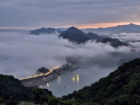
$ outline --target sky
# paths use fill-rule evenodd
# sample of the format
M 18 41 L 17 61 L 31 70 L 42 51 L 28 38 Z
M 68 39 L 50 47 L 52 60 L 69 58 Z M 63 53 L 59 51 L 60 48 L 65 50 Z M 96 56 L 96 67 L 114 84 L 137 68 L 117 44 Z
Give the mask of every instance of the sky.
M 99 27 L 111 26 L 121 24 L 133 23 L 140 24 L 140 0 L 0 0 L 0 28 L 31 28 L 40 27 L 44 26 L 53 27 L 61 27 L 76 26 L 80 28 Z

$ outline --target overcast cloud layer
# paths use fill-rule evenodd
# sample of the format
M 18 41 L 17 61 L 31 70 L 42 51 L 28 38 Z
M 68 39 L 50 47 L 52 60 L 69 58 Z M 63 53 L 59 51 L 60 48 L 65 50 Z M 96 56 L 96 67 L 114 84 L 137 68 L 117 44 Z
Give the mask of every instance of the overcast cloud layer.
M 55 26 L 62 26 L 75 25 L 94 23 L 115 22 L 138 22 L 140 19 L 140 0 L 0 0 L 0 27 L 26 27 Z

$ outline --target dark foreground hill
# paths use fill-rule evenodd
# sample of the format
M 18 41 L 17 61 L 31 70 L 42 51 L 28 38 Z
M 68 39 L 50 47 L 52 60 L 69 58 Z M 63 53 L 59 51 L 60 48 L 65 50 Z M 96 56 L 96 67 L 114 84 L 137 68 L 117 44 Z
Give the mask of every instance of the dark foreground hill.
M 136 59 L 134 60 L 124 64 L 118 68 L 119 69 L 113 72 L 108 76 L 99 80 L 99 81 L 95 83 L 90 86 L 85 87 L 77 92 L 74 92 L 74 93 L 64 97 L 64 99 L 73 99 L 79 102 L 80 103 L 95 103 L 95 105 L 140 105 L 140 59 Z
M 99 81 L 78 91 L 63 97 L 64 98 L 57 98 L 53 96 L 52 95 L 48 90 L 44 90 L 36 88 L 29 88 L 22 85 L 18 80 L 11 76 L 8 76 L 0 75 L 0 105 L 1 103 L 5 103 L 8 105 L 15 105 L 19 103 L 21 104 L 18 105 L 140 105 L 140 59 L 135 59 L 135 60 L 125 63 L 117 69 L 117 70 L 113 72 L 108 76 L 99 80 Z M 26 103 L 22 103 L 23 101 L 35 103 L 38 103 L 36 104 Z
M 50 91 L 49 91 L 45 89 L 33 88 L 29 88 L 22 85 L 19 80 L 15 79 L 13 76 L 1 75 L 0 75 L 0 103 L 6 103 L 8 105 L 15 105 L 20 102 L 23 101 L 29 101 L 33 102 L 40 103 L 45 100 L 46 102 L 48 98 L 48 97 L 53 95 L 52 94 Z

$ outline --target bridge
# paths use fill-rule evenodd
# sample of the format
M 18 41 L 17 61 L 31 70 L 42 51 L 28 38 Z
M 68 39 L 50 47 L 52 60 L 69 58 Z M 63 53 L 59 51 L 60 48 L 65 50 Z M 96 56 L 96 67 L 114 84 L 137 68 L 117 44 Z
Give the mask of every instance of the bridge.
M 59 75 L 65 72 L 66 71 L 75 70 L 79 68 L 80 66 L 76 64 L 68 65 L 70 64 L 64 64 L 66 65 L 57 66 L 49 70 L 49 72 L 45 73 L 37 74 L 33 75 L 20 79 L 20 81 L 21 81 L 23 85 L 31 87 L 35 86 L 44 85 L 53 80 L 59 77 Z
M 53 68 L 48 71 L 50 72 L 38 74 L 33 75 L 20 79 L 20 80 L 23 84 L 23 85 L 31 87 L 32 86 L 37 86 L 48 82 L 58 77 L 60 72 L 62 71 L 61 66 L 57 66 Z

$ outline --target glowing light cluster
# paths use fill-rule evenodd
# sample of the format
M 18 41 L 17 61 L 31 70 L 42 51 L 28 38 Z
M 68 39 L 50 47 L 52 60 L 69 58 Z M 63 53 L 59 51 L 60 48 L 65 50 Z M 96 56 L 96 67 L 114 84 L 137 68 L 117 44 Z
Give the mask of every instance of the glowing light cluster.
M 80 80 L 80 75 L 77 75 L 72 78 L 73 82 L 75 82 L 75 80 L 78 84 Z
M 62 67 L 58 65 L 58 66 L 55 67 L 49 70 L 49 72 L 45 73 L 37 74 L 33 75 L 20 79 L 21 80 L 25 80 L 39 77 L 44 76 L 48 76 L 49 75 L 54 71 L 58 70 L 58 69 Z

